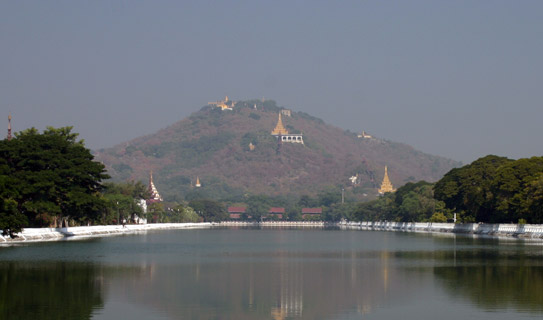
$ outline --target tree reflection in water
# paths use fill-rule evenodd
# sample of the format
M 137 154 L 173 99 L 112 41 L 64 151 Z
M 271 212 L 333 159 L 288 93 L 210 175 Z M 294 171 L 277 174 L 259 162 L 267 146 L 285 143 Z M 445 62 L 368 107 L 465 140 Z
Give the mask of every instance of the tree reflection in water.
M 488 310 L 511 309 L 528 312 L 543 312 L 543 266 L 494 265 L 483 266 L 478 264 L 477 266 L 446 267 L 435 267 L 434 272 L 438 279 L 442 280 L 446 289 L 454 298 L 468 300 L 473 304 Z
M 90 319 L 93 310 L 103 307 L 102 290 L 102 277 L 100 269 L 93 264 L 60 262 L 50 263 L 9 262 L 0 264 L 0 319 Z

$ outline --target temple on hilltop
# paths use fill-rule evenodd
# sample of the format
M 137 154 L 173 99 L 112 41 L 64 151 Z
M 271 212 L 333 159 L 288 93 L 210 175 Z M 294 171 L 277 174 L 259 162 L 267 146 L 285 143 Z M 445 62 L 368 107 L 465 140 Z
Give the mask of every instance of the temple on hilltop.
M 195 187 L 199 188 L 200 186 L 201 188 L 201 184 L 198 175 L 197 177 Z
M 281 112 L 280 114 L 279 112 L 277 125 L 271 133 L 271 135 L 275 136 L 280 142 L 299 143 L 304 144 L 303 139 L 303 135 L 301 134 L 289 134 L 289 133 L 283 125 L 282 121 Z
M 233 110 L 233 108 L 235 104 L 235 102 L 231 100 L 230 101 L 227 95 L 224 100 L 213 102 L 209 102 L 208 104 L 216 107 L 219 108 L 224 111 L 225 110 Z
M 385 169 L 383 181 L 381 185 L 381 188 L 377 191 L 382 195 L 388 192 L 394 192 L 397 190 L 395 189 L 394 189 L 392 184 L 389 179 L 387 170 L 387 166 L 385 166 Z
M 158 191 L 155 185 L 154 186 L 152 171 L 150 171 L 149 178 L 149 183 L 148 190 L 150 194 L 150 198 L 146 200 L 148 204 L 159 202 L 162 202 L 163 200 Z
M 369 139 L 373 139 L 373 136 L 372 136 L 366 132 L 365 131 L 361 131 L 363 132 L 357 136 L 358 138 Z

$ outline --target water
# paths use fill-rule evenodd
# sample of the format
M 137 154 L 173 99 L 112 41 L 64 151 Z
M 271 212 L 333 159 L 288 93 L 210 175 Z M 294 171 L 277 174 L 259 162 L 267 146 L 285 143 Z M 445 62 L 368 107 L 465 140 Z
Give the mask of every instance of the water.
M 178 230 L 75 241 L 40 243 L 14 247 L 0 247 L 0 319 L 324 319 L 498 319 L 543 319 L 543 242 L 415 233 L 363 231 L 343 231 L 336 229 L 226 229 Z

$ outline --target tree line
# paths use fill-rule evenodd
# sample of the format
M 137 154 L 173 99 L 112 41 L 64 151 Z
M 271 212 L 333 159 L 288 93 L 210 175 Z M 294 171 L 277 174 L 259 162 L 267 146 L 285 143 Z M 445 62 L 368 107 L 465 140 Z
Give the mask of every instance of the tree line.
M 146 213 L 139 204 L 140 200 L 150 198 L 147 189 L 141 182 L 103 183 L 103 180 L 109 179 L 103 164 L 93 161 L 94 157 L 84 145 L 84 140 L 78 140 L 78 134 L 72 132 L 72 127 L 55 128 L 49 127 L 41 133 L 34 127 L 15 134 L 13 139 L 0 140 L 0 229 L 3 235 L 14 237 L 23 227 L 62 227 L 70 225 L 119 224 L 140 219 L 157 222 L 194 222 L 199 220 L 194 211 L 190 208 L 181 204 L 166 209 L 159 203 L 151 204 Z
M 140 182 L 111 183 L 102 181 L 109 179 L 103 164 L 93 161 L 93 156 L 71 127 L 57 128 L 49 127 L 41 133 L 34 128 L 17 133 L 13 139 L 0 141 L 0 228 L 4 235 L 12 236 L 24 227 L 61 227 L 69 223 L 79 225 L 102 224 L 116 224 L 137 219 L 145 219 L 149 222 L 177 222 L 220 221 L 229 219 L 225 206 L 235 204 L 208 199 L 193 198 L 189 203 L 170 203 L 170 207 L 164 207 L 163 202 L 150 204 L 146 213 L 137 202 L 149 198 L 147 188 Z M 543 156 L 516 160 L 490 155 L 479 159 L 468 165 L 450 171 L 435 184 L 423 181 L 407 183 L 394 193 L 388 193 L 372 201 L 356 202 L 349 199 L 343 203 L 339 186 L 320 192 L 316 198 L 304 194 L 296 199 L 258 195 L 245 195 L 242 205 L 247 208 L 245 218 L 250 216 L 257 221 L 266 215 L 271 206 L 282 206 L 286 208 L 284 220 L 302 220 L 301 207 L 322 207 L 324 213 L 316 219 L 336 222 L 340 219 L 374 221 L 381 220 L 406 222 L 425 221 L 443 222 L 452 220 L 455 215 L 459 222 L 516 223 L 543 223 Z
M 433 184 L 424 181 L 406 184 L 393 193 L 386 194 L 377 200 L 365 203 L 361 203 L 353 214 L 353 219 L 370 221 L 383 220 L 404 222 L 427 221 L 439 222 L 452 221 L 455 214 L 458 222 L 472 223 L 476 222 L 489 223 L 500 223 L 539 224 L 543 223 L 543 157 L 536 157 L 514 160 L 493 155 L 489 155 L 462 167 L 453 169 L 437 182 Z

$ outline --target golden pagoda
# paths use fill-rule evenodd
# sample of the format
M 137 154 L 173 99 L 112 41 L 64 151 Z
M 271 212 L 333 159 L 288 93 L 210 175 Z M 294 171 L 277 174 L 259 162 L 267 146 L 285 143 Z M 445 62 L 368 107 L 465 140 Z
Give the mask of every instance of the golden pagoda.
M 197 178 L 195 186 L 196 187 L 198 188 L 202 186 L 201 185 L 198 175 Z
M 397 190 L 395 189 L 394 189 L 392 184 L 389 179 L 387 170 L 387 166 L 385 166 L 385 171 L 383 181 L 381 185 L 381 188 L 378 190 L 379 194 L 383 194 L 389 192 L 394 192 Z
M 288 135 L 288 132 L 284 127 L 282 123 L 281 113 L 279 113 L 278 120 L 277 124 L 275 128 L 271 133 L 271 134 L 276 136 L 281 135 Z
M 150 199 L 147 200 L 148 203 L 162 202 L 164 200 L 163 199 L 158 192 L 158 191 L 153 181 L 153 173 L 154 172 L 150 171 L 149 176 L 149 181 L 148 190 L 150 195 Z

